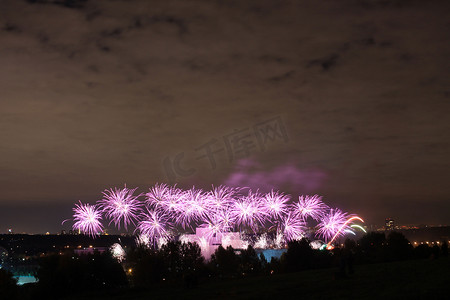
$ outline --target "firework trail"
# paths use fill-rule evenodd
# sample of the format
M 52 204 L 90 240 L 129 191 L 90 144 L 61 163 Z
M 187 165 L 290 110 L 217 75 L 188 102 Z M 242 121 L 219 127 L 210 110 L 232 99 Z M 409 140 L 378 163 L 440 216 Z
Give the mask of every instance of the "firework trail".
M 365 233 L 367 233 L 367 232 L 362 226 L 355 224 L 351 225 L 350 227 L 354 228 L 358 228 L 359 229 Z
M 75 208 L 73 209 L 74 213 L 73 217 L 75 222 L 72 229 L 78 230 L 90 236 L 94 237 L 103 230 L 103 226 L 100 221 L 102 217 L 101 214 L 101 210 L 97 209 L 96 205 L 84 204 L 79 201 L 79 204 L 75 204 Z
M 341 234 L 343 229 L 347 229 L 345 225 L 348 218 L 348 214 L 343 212 L 339 209 L 331 209 L 328 214 L 324 215 L 317 226 L 318 227 L 316 235 L 320 236 L 325 240 L 330 240 L 333 236 Z
M 357 216 L 353 216 L 351 217 L 343 223 L 334 235 L 327 245 L 327 249 L 329 250 L 333 249 L 332 243 L 338 236 L 344 234 L 341 232 L 349 232 L 349 230 L 352 234 L 356 234 L 349 228 L 352 228 L 347 225 L 350 223 L 354 221 L 354 220 L 358 220 L 362 222 L 364 222 L 365 221 L 361 218 Z
M 111 220 L 119 230 L 122 221 L 126 230 L 127 226 L 131 223 L 135 224 L 134 222 L 136 221 L 141 210 L 142 203 L 137 199 L 142 195 L 133 195 L 137 188 L 133 189 L 129 189 L 125 187 L 121 189 L 117 188 L 103 191 L 103 199 L 98 202 L 100 207 L 105 214 L 105 216 Z

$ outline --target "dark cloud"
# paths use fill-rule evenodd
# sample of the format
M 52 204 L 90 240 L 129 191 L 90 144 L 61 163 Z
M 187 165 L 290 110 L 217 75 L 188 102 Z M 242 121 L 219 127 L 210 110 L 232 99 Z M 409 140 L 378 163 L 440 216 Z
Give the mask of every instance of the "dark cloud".
M 0 1 L 0 156 L 0 205 L 0 231 L 11 225 L 2 216 L 8 214 L 14 205 L 22 207 L 56 204 L 71 207 L 74 200 L 95 201 L 106 187 L 126 184 L 146 189 L 149 185 L 167 180 L 162 159 L 186 152 L 186 164 L 197 171 L 192 176 L 179 178 L 180 184 L 205 186 L 240 181 L 256 187 L 258 181 L 304 192 L 322 194 L 337 206 L 363 213 L 370 223 L 379 223 L 387 214 L 403 223 L 448 222 L 445 209 L 448 198 L 450 124 L 447 120 L 450 107 L 448 100 L 449 38 L 448 3 L 444 1 L 398 1 L 354 0 L 313 3 L 309 1 L 159 1 L 133 0 L 126 1 Z M 289 143 L 277 142 L 264 151 L 254 149 L 248 156 L 230 161 L 225 154 L 217 157 L 217 166 L 213 171 L 206 160 L 197 160 L 197 148 L 213 138 L 219 141 L 236 129 L 248 128 L 275 116 L 281 116 L 289 136 Z M 411 199 L 426 208 L 421 219 L 407 209 Z M 49 230 L 59 230 L 62 215 L 52 211 L 53 224 Z M 26 231 L 35 228 L 30 218 L 16 218 Z M 241 169 L 242 159 L 255 162 L 259 170 Z

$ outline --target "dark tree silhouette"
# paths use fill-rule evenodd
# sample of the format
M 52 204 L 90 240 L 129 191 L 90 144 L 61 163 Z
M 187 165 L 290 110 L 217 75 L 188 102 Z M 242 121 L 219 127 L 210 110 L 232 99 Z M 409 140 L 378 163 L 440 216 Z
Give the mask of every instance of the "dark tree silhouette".
M 236 254 L 233 248 L 229 246 L 225 249 L 221 246 L 220 245 L 211 257 L 210 266 L 213 271 L 214 272 L 221 277 L 233 277 L 237 275 L 238 268 L 239 264 L 239 258 Z
M 439 258 L 440 254 L 440 249 L 438 245 L 434 245 L 431 250 L 432 252 L 432 258 L 435 259 Z
M 255 274 L 260 272 L 262 268 L 262 264 L 256 252 L 252 246 L 248 246 L 248 248 L 241 251 L 240 258 L 239 272 L 243 274 Z
M 17 282 L 12 273 L 4 269 L 0 269 L 0 299 L 17 299 L 18 294 L 17 296 L 18 289 L 16 284 Z
M 444 241 L 442 242 L 441 251 L 443 256 L 446 257 L 448 256 L 448 245 L 446 241 Z
M 88 290 L 95 290 L 113 288 L 124 286 L 128 284 L 125 273 L 121 265 L 108 253 L 101 254 L 97 253 L 91 255 L 83 255 L 79 256 L 71 254 L 59 255 L 52 255 L 44 257 L 40 260 L 39 267 L 37 274 L 40 297 L 51 297 L 71 294 Z
M 163 280 L 178 282 L 184 281 L 187 286 L 191 287 L 196 285 L 198 277 L 202 275 L 205 269 L 204 259 L 201 254 L 201 250 L 198 244 L 194 243 L 184 243 L 171 241 L 164 245 L 159 250 L 140 247 L 130 250 L 127 256 L 126 267 L 132 270 L 131 275 L 132 281 L 135 286 L 148 286 L 152 284 L 157 283 Z
M 387 242 L 388 258 L 391 260 L 401 260 L 406 259 L 411 257 L 412 255 L 413 248 L 410 243 L 403 234 L 399 232 L 393 231 L 388 236 L 386 242 Z
M 360 253 L 359 253 L 358 257 L 361 262 L 379 262 L 384 260 L 386 255 L 386 251 L 384 247 L 386 243 L 386 238 L 384 233 L 374 232 L 370 232 L 365 235 L 358 241 L 359 247 L 358 249 Z
M 414 256 L 416 258 L 422 259 L 429 258 L 431 255 L 431 251 L 430 247 L 426 244 L 421 244 L 414 248 L 414 252 L 413 250 Z
M 138 286 L 147 286 L 159 282 L 163 279 L 164 269 L 164 262 L 162 258 L 156 250 L 143 247 L 138 247 L 132 249 L 128 252 L 125 265 L 131 276 L 132 281 L 133 285 Z
M 314 250 L 310 246 L 310 240 L 304 238 L 299 241 L 295 240 L 288 243 L 288 248 L 287 252 L 282 255 L 281 260 L 282 270 L 289 272 L 303 270 L 311 268 L 313 263 L 314 254 Z

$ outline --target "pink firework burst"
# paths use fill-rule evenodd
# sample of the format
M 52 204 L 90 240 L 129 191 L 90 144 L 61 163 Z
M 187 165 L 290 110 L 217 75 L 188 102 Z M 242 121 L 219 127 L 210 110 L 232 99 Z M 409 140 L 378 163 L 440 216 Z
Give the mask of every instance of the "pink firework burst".
M 310 217 L 317 221 L 319 221 L 322 217 L 328 208 L 328 206 L 322 202 L 322 197 L 317 195 L 311 196 L 305 196 L 301 195 L 303 196 L 299 196 L 299 201 L 293 204 L 294 210 L 300 216 L 305 219 L 308 217 Z
M 147 209 L 147 211 L 141 214 L 141 220 L 136 229 L 140 231 L 141 235 L 146 237 L 151 242 L 155 245 L 161 238 L 165 239 L 170 237 L 169 230 L 172 226 L 166 215 L 160 212 L 156 211 L 152 211 Z
M 124 188 L 117 188 L 103 191 L 103 199 L 98 202 L 102 210 L 109 219 L 120 229 L 120 224 L 122 221 L 126 230 L 127 226 L 137 220 L 137 217 L 141 210 L 142 203 L 137 199 L 142 195 L 133 195 L 137 188 L 133 189 Z
M 349 215 L 343 212 L 339 209 L 331 209 L 328 213 L 324 215 L 317 226 L 316 236 L 320 236 L 327 241 L 329 240 L 337 233 L 341 230 L 343 231 L 349 228 L 342 228 L 345 223 L 349 217 Z
M 262 203 L 261 196 L 258 192 L 254 193 L 250 190 L 247 196 L 242 197 L 233 203 L 230 209 L 231 215 L 235 221 L 236 226 L 249 226 L 255 233 L 258 226 L 264 224 L 266 220 L 268 214 L 264 207 L 260 204 Z
M 73 217 L 75 222 L 73 226 L 73 230 L 79 230 L 83 233 L 88 235 L 94 237 L 103 230 L 103 226 L 100 221 L 102 217 L 101 212 L 96 205 L 84 204 L 79 201 L 79 204 L 75 204 L 75 208 L 73 209 L 74 213 Z
M 278 191 L 273 191 L 273 189 L 270 193 L 266 194 L 262 200 L 262 205 L 269 216 L 273 217 L 274 218 L 282 218 L 282 216 L 286 214 L 288 207 L 288 203 L 290 199 L 290 196 L 282 193 Z
M 234 198 L 238 192 L 238 189 L 224 186 L 217 187 L 213 187 L 213 189 L 206 194 L 206 202 L 208 209 L 213 210 L 226 210 L 231 204 L 234 200 Z
M 150 191 L 144 195 L 147 197 L 145 201 L 149 206 L 157 208 L 159 205 L 163 205 L 164 201 L 168 200 L 166 198 L 170 195 L 172 188 L 165 184 L 157 184 L 148 190 Z
M 173 216 L 181 211 L 184 197 L 184 193 L 181 189 L 174 187 L 176 186 L 170 187 L 166 185 L 159 184 L 152 188 L 149 193 L 146 194 L 147 198 L 146 202 L 152 207 L 159 211 L 161 211 L 166 214 L 173 217 Z
M 235 222 L 235 220 L 231 212 L 227 210 L 222 210 L 214 213 L 212 215 L 209 219 L 212 220 L 212 223 L 221 225 L 220 226 L 221 233 L 222 232 L 227 232 L 232 230 L 234 226 Z
M 206 202 L 207 204 L 206 197 L 203 191 L 199 189 L 192 188 L 183 193 L 183 196 L 180 202 L 180 206 L 176 218 L 176 223 L 184 228 L 191 227 L 191 229 L 195 222 L 206 220 L 208 212 Z
M 297 215 L 292 213 L 288 213 L 283 219 L 282 223 L 282 227 L 285 240 L 289 241 L 294 240 L 298 240 L 304 237 L 305 235 L 306 224 L 303 219 Z
M 209 241 L 214 238 L 232 230 L 234 224 L 234 220 L 230 212 L 223 210 L 219 211 L 214 211 L 209 214 L 208 220 L 204 220 L 205 223 L 199 226 L 201 227 L 203 232 L 203 236 Z

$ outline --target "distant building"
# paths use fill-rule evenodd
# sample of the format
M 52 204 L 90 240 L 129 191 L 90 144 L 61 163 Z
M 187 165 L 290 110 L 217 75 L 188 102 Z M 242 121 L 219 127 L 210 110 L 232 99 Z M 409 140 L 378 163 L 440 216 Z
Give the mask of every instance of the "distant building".
M 248 242 L 242 240 L 239 232 L 229 232 L 220 234 L 216 234 L 208 239 L 206 238 L 208 229 L 204 228 L 196 228 L 196 234 L 185 234 L 179 237 L 180 241 L 185 243 L 189 242 L 196 243 L 200 246 L 202 255 L 207 259 L 209 259 L 216 249 L 221 245 L 225 248 L 229 246 L 233 247 L 235 249 L 246 249 L 248 246 Z
M 393 230 L 395 225 L 394 222 L 394 220 L 390 218 L 386 218 L 385 221 L 385 230 Z

